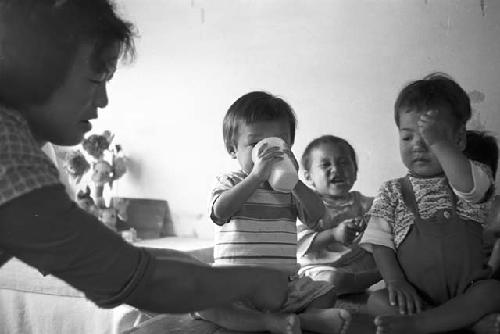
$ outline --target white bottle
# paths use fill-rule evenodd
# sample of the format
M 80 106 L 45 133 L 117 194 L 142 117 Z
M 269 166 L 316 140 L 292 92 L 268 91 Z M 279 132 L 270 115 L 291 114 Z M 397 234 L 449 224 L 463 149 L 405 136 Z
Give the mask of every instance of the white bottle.
M 276 191 L 287 193 L 292 191 L 298 181 L 298 174 L 293 163 L 286 153 L 281 161 L 275 162 L 268 181 L 271 187 Z M 282 151 L 287 147 L 286 143 L 281 138 L 273 137 L 263 139 L 257 143 L 252 152 L 252 159 L 254 163 L 258 158 L 258 153 L 261 146 L 265 143 L 270 147 L 278 146 Z

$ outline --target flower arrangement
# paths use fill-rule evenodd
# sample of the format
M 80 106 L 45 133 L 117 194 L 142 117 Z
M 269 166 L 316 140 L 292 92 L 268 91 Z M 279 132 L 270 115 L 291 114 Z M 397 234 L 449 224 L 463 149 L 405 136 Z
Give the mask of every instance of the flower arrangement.
M 126 210 L 128 203 L 124 200 L 105 201 L 104 194 L 105 188 L 112 189 L 114 181 L 120 179 L 127 171 L 127 161 L 120 145 L 116 144 L 112 145 L 114 135 L 109 131 L 105 131 L 101 134 L 93 134 L 85 138 L 78 149 L 67 154 L 66 162 L 64 166 L 71 178 L 75 180 L 77 184 L 82 184 L 85 186 L 78 191 L 76 198 L 77 204 L 83 209 L 99 218 L 105 225 L 116 231 L 116 224 L 118 219 L 126 220 Z

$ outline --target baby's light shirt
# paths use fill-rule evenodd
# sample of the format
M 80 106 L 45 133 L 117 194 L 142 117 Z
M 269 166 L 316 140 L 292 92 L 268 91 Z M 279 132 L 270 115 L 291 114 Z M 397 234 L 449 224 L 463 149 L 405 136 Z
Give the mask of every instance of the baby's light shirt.
M 298 236 L 298 249 L 297 256 L 299 263 L 303 266 L 319 264 L 330 264 L 335 266 L 335 262 L 339 261 L 346 254 L 351 250 L 351 246 L 344 245 L 339 242 L 332 242 L 329 246 L 324 249 L 314 251 L 310 251 L 311 245 L 319 233 L 325 230 L 334 228 L 344 221 L 350 219 L 356 218 L 365 219 L 365 216 L 372 204 L 373 198 L 365 196 L 357 191 L 350 191 L 345 198 L 337 199 L 326 196 L 321 196 L 326 209 L 325 214 L 319 224 L 313 230 L 301 222 L 297 222 Z
M 380 189 L 369 212 L 370 220 L 360 242 L 361 247 L 372 252 L 372 245 L 380 245 L 395 249 L 399 246 L 406 236 L 414 219 L 413 215 L 403 202 L 401 187 L 398 179 L 394 179 L 384 183 Z M 479 223 L 484 225 L 492 203 L 493 196 L 484 197 L 494 184 L 493 176 L 489 167 L 478 162 L 470 160 L 473 175 L 474 187 L 469 193 L 464 193 L 451 188 L 457 196 L 456 210 L 459 217 Z M 453 204 L 448 181 L 445 176 L 426 178 L 415 177 L 410 175 L 409 179 L 414 191 L 419 212 L 423 220 L 431 217 L 439 210 L 452 210 Z
M 214 251 L 214 265 L 260 265 L 283 269 L 291 273 L 296 273 L 298 268 L 296 256 L 297 248 L 297 235 L 296 222 L 298 218 L 306 224 L 313 226 L 318 222 L 310 219 L 302 206 L 291 193 L 282 193 L 273 190 L 267 182 L 262 183 L 258 188 L 248 199 L 232 216 L 228 221 L 222 221 L 213 214 L 213 205 L 221 194 L 237 185 L 249 175 L 242 170 L 221 175 L 217 179 L 216 184 L 211 194 L 210 215 L 212 221 L 218 225 L 216 233 Z

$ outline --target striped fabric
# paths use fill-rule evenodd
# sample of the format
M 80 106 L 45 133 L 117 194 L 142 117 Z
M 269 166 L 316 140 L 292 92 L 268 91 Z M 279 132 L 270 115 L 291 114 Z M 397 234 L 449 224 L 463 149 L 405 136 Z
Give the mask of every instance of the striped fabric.
M 276 267 L 293 272 L 298 270 L 296 257 L 297 245 L 297 235 L 296 222 L 298 217 L 304 219 L 303 209 L 297 204 L 292 195 L 273 191 L 267 182 L 262 184 L 232 217 L 228 222 L 219 221 L 211 212 L 211 218 L 219 227 L 215 240 L 214 255 L 215 265 L 260 265 Z M 248 175 L 242 171 L 223 175 L 217 178 L 217 184 L 212 193 L 212 208 L 219 195 L 235 186 Z

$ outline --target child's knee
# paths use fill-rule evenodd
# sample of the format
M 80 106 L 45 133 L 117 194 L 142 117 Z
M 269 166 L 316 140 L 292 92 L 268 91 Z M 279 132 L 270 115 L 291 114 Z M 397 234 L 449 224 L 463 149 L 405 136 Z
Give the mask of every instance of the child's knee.
M 335 307 L 334 306 L 337 299 L 337 294 L 334 288 L 326 293 L 320 296 L 308 305 L 307 309 L 323 309 Z

